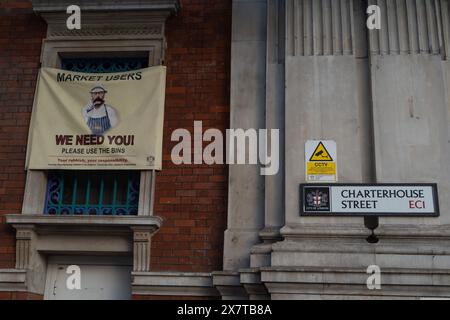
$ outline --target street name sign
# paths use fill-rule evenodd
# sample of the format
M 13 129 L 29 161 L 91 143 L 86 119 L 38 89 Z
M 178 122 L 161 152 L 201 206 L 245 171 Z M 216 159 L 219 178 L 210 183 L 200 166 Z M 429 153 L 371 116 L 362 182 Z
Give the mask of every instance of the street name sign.
M 394 216 L 439 217 L 439 210 L 438 193 L 436 184 L 375 184 L 371 185 L 367 184 L 300 184 L 300 216 Z

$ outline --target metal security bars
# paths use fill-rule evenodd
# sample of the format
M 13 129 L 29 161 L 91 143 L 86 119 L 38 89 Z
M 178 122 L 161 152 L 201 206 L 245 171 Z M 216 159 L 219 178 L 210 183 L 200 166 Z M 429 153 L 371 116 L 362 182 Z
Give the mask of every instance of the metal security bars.
M 72 59 L 68 58 L 62 60 L 62 69 L 76 72 L 97 73 L 109 73 L 122 72 L 140 69 L 148 67 L 148 58 L 90 58 Z
M 45 213 L 51 215 L 137 215 L 138 211 L 140 177 L 140 173 L 136 171 L 105 171 L 99 172 L 77 171 L 50 171 L 48 174 L 48 183 L 47 188 Z

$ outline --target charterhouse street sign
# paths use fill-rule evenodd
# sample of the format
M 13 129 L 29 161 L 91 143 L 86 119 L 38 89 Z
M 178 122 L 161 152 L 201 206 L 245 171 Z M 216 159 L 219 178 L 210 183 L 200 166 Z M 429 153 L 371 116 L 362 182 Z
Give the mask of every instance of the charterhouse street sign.
M 439 216 L 439 208 L 437 188 L 437 184 L 377 184 L 373 185 L 363 184 L 300 184 L 300 216 L 417 216 L 424 216 L 435 217 Z

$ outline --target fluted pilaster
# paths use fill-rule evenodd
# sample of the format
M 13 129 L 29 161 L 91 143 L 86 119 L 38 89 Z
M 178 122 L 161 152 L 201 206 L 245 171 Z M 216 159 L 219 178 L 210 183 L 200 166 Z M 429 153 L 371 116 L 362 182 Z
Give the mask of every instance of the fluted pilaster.
M 445 58 L 449 51 L 449 19 L 448 0 L 369 0 L 370 4 L 379 6 L 381 10 L 381 30 L 370 30 L 370 51 L 372 55 L 426 54 L 441 55 Z
M 354 54 L 355 48 L 355 21 L 353 14 L 355 4 L 353 0 L 288 0 L 286 5 L 287 9 L 287 54 L 293 56 L 305 56 L 350 55 Z

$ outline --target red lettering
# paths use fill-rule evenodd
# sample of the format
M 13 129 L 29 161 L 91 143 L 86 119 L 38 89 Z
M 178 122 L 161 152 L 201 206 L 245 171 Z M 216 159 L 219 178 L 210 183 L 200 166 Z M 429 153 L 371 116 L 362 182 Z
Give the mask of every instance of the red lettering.
M 91 135 L 78 135 L 76 138 L 76 145 L 102 145 L 104 141 L 104 137 L 103 136 Z
M 412 209 L 425 209 L 425 202 L 423 201 L 415 201 L 411 200 L 410 202 L 409 200 L 409 208 Z
M 66 135 L 57 135 L 56 138 L 56 145 L 71 145 L 74 143 L 72 142 L 73 136 L 67 135 Z

